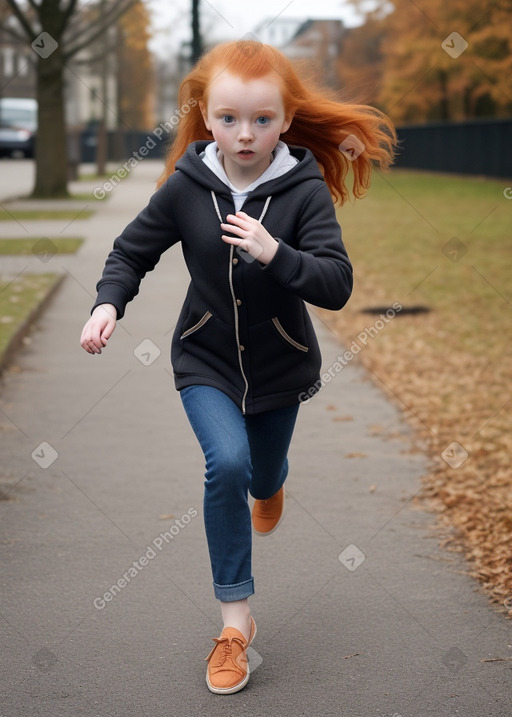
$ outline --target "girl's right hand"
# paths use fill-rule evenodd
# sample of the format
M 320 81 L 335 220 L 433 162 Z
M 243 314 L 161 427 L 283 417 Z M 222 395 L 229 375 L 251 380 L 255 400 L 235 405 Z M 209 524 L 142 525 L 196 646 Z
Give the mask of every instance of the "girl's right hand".
M 106 303 L 100 305 L 95 308 L 90 318 L 85 325 L 83 329 L 80 342 L 82 347 L 86 351 L 91 354 L 101 354 L 116 326 L 117 314 L 116 308 L 111 304 Z

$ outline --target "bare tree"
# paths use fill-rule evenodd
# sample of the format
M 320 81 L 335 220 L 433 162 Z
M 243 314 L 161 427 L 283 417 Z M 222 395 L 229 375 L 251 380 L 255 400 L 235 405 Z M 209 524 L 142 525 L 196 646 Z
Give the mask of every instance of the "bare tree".
M 5 0 L 19 24 L 18 30 L 4 24 L 3 29 L 10 34 L 30 44 L 35 53 L 36 67 L 36 98 L 38 102 L 38 134 L 36 146 L 36 179 L 32 196 L 45 198 L 67 196 L 68 163 L 64 103 L 64 70 L 72 58 L 104 35 L 107 29 L 117 21 L 137 0 L 105 0 L 100 9 L 93 17 L 89 12 L 87 23 L 80 23 L 80 15 L 84 8 L 75 0 Z

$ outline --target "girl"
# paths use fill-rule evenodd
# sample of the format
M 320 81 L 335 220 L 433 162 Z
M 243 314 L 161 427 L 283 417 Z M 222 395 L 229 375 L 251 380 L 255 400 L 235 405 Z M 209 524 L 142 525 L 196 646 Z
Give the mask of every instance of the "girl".
M 318 385 L 321 360 L 318 344 L 304 302 L 332 310 L 342 309 L 352 291 L 352 269 L 343 244 L 332 201 L 347 200 L 346 176 L 350 166 L 353 172 L 353 194 L 360 198 L 368 187 L 373 159 L 385 169 L 392 159 L 395 133 L 388 119 L 372 107 L 339 103 L 298 77 L 289 60 L 275 48 L 251 40 L 218 45 L 201 59 L 180 86 L 179 105 L 191 108 L 181 121 L 158 188 L 148 205 L 115 241 L 98 285 L 98 297 L 81 336 L 81 346 L 91 354 L 100 354 L 146 273 L 153 269 L 164 251 L 180 240 L 191 280 L 172 340 L 171 355 L 176 389 L 206 458 L 204 518 L 213 577 L 214 596 L 220 601 L 224 627 L 207 659 L 207 686 L 214 694 L 237 693 L 250 678 L 246 652 L 256 633 L 247 598 L 255 592 L 251 568 L 251 525 L 257 535 L 268 535 L 279 525 L 284 505 L 284 484 L 288 471 L 287 453 L 302 395 L 312 396 Z M 247 493 L 256 498 L 251 517 Z

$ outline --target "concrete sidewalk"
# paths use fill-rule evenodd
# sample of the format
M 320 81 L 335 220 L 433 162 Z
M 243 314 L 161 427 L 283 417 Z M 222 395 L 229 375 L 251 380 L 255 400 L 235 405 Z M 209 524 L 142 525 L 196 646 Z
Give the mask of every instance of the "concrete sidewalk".
M 214 599 L 202 517 L 203 460 L 173 385 L 169 356 L 170 337 L 188 282 L 179 246 L 170 250 L 147 278 L 102 356 L 90 357 L 79 347 L 79 336 L 93 299 L 94 287 L 114 238 L 149 198 L 160 167 L 146 160 L 81 227 L 88 239 L 76 258 L 53 257 L 46 266 L 67 272 L 67 279 L 13 368 L 3 378 L 0 394 L 0 486 L 11 499 L 0 503 L 2 560 L 0 617 L 2 624 L 0 717 L 162 717 L 170 714 L 296 717 L 300 715 L 427 717 L 503 717 L 511 712 L 511 661 L 485 661 L 512 656 L 510 622 L 491 608 L 457 555 L 441 552 L 429 527 L 435 518 L 412 505 L 420 492 L 426 457 L 412 449 L 411 434 L 397 411 L 373 385 L 355 359 L 309 403 L 302 406 L 290 457 L 287 515 L 274 535 L 254 541 L 255 596 L 250 600 L 259 631 L 250 654 L 253 673 L 245 691 L 224 698 L 207 692 L 204 658 L 221 628 L 219 607 Z M 325 367 L 332 365 L 342 347 L 317 320 Z

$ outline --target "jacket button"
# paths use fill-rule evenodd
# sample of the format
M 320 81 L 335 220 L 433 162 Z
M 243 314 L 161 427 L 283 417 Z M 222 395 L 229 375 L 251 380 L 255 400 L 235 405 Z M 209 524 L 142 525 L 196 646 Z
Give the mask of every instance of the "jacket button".
M 236 264 L 234 265 L 238 264 L 238 260 L 239 262 L 238 258 L 234 258 L 233 260 L 233 264 Z
M 236 302 L 237 306 L 241 306 L 242 305 L 242 301 L 240 299 L 236 299 Z
M 240 351 L 244 351 L 245 349 L 246 348 L 242 345 L 239 346 Z

